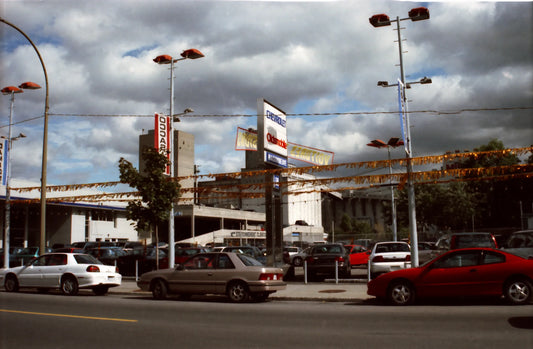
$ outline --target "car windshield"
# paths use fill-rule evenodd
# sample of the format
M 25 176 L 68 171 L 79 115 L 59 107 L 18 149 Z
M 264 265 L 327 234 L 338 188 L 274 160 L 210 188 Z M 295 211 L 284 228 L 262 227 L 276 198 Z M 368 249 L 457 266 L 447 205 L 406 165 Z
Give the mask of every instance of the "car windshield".
M 77 263 L 80 264 L 104 264 L 92 256 L 91 255 L 83 254 L 75 254 L 74 257 Z
M 518 233 L 512 235 L 507 244 L 509 248 L 520 248 L 533 247 L 533 233 Z
M 263 264 L 252 257 L 248 255 L 238 253 L 237 256 L 246 266 L 263 266 Z

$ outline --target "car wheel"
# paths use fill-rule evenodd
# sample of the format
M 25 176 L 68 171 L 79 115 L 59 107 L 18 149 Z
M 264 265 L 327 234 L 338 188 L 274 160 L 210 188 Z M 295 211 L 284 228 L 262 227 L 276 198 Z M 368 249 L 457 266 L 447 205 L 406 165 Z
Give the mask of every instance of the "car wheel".
M 396 281 L 391 284 L 388 291 L 388 299 L 391 304 L 398 305 L 408 305 L 413 303 L 415 298 L 415 290 L 410 282 L 403 280 L 399 280 L 401 281 Z
M 526 304 L 531 300 L 533 290 L 532 285 L 528 280 L 522 279 L 514 279 L 506 283 L 504 290 L 504 295 L 507 301 L 512 304 L 519 305 Z
M 295 257 L 293 260 L 293 265 L 296 266 L 301 266 L 303 263 L 303 259 L 300 257 Z
M 8 275 L 6 278 L 4 285 L 6 291 L 9 292 L 17 292 L 19 289 L 19 285 L 16 276 L 12 275 Z
M 66 276 L 62 278 L 61 285 L 61 292 L 65 295 L 70 296 L 74 296 L 78 294 L 79 286 L 77 281 L 75 277 L 71 276 Z
M 227 294 L 231 301 L 234 302 L 238 303 L 246 301 L 249 299 L 249 291 L 247 286 L 244 282 L 238 281 L 229 284 L 227 291 Z
M 100 296 L 106 295 L 108 292 L 109 287 L 105 286 L 98 286 L 92 289 L 92 290 L 95 295 Z
M 166 284 L 163 280 L 160 279 L 155 281 L 153 286 L 152 289 L 152 294 L 154 299 L 158 300 L 162 300 L 166 299 L 168 292 L 168 288 Z

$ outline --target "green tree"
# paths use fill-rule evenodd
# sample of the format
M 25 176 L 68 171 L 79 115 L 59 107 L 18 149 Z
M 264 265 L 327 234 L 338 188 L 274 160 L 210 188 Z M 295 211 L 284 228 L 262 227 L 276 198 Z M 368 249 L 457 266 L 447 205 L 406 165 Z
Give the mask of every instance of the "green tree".
M 159 224 L 169 219 L 169 213 L 173 203 L 179 198 L 180 192 L 180 187 L 179 183 L 169 180 L 169 177 L 164 174 L 164 170 L 169 163 L 166 157 L 158 152 L 155 148 L 148 148 L 143 152 L 142 157 L 145 162 L 145 171 L 141 173 L 128 161 L 123 158 L 119 159 L 120 182 L 129 184 L 133 188 L 137 188 L 140 198 L 129 202 L 127 208 L 127 218 L 133 220 L 137 231 L 156 231 L 156 240 L 158 240 L 158 228 Z
M 344 233 L 351 233 L 352 231 L 352 220 L 350 216 L 348 214 L 344 213 L 341 219 L 341 222 L 340 227 Z

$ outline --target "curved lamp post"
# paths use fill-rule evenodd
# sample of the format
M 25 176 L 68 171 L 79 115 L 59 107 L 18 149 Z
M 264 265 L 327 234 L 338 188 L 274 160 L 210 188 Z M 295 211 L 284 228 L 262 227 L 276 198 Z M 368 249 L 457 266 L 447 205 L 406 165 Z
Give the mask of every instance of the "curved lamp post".
M 418 267 L 418 243 L 416 217 L 416 210 L 414 186 L 412 175 L 412 150 L 410 133 L 409 116 L 407 110 L 407 98 L 404 90 L 413 83 L 406 83 L 403 64 L 403 54 L 401 34 L 400 21 L 408 20 L 415 21 L 426 20 L 430 18 L 429 10 L 424 7 L 418 7 L 409 11 L 407 19 L 398 17 L 394 20 L 390 20 L 389 16 L 385 14 L 377 14 L 369 18 L 369 23 L 375 27 L 389 26 L 392 22 L 396 22 L 399 48 L 400 68 L 401 78 L 397 85 L 388 85 L 388 83 L 383 81 L 378 82 L 378 86 L 388 87 L 391 86 L 397 86 L 401 94 L 401 102 L 405 108 L 405 141 L 406 143 L 405 148 L 407 159 L 407 177 L 408 191 L 409 213 L 409 225 L 411 248 L 412 266 Z M 424 78 L 418 83 L 431 83 L 431 79 Z M 403 127 L 403 119 L 402 121 L 402 129 Z
M 390 147 L 395 148 L 399 146 L 404 145 L 404 142 L 398 138 L 390 138 L 387 143 L 379 139 L 373 140 L 366 145 L 377 148 L 387 148 L 388 152 L 389 170 L 389 181 L 391 196 L 392 225 L 393 237 L 393 241 L 397 241 L 397 220 L 395 200 L 394 189 L 392 182 L 392 175 L 391 158 Z
M 48 128 L 49 95 L 49 86 L 47 73 L 45 65 L 40 53 L 33 41 L 18 27 L 2 18 L 0 18 L 0 21 L 10 26 L 15 29 L 25 37 L 31 44 L 37 54 L 44 72 L 45 84 L 45 91 L 46 95 L 45 100 L 44 118 L 43 137 L 42 162 L 41 184 L 40 217 L 40 234 L 39 253 L 43 253 L 45 251 L 46 243 L 46 187 L 47 181 L 46 177 L 47 173 L 47 150 Z
M 0 91 L 5 95 L 10 95 L 11 98 L 8 133 L 4 148 L 4 156 L 6 156 L 6 168 L 4 168 L 5 184 L 6 188 L 5 201 L 5 214 L 4 245 L 3 243 L 4 251 L 4 268 L 9 268 L 10 225 L 10 188 L 11 166 L 10 160 L 11 156 L 12 142 L 26 136 L 22 133 L 15 137 L 12 137 L 12 123 L 15 98 L 15 94 L 23 92 L 23 89 L 37 89 L 41 88 L 38 84 L 31 82 L 25 82 L 18 87 L 12 86 L 5 87 Z
M 170 158 L 170 178 L 174 178 L 174 121 L 180 121 L 177 116 L 192 112 L 192 109 L 186 109 L 183 114 L 174 115 L 174 64 L 179 61 L 187 59 L 196 59 L 204 57 L 203 53 L 196 49 L 192 48 L 181 52 L 181 58 L 174 58 L 169 55 L 161 55 L 153 59 L 154 62 L 160 64 L 170 64 L 170 121 Z M 170 212 L 169 223 L 169 268 L 173 268 L 175 259 L 175 246 L 174 239 L 175 241 L 174 230 L 174 205 L 172 204 Z

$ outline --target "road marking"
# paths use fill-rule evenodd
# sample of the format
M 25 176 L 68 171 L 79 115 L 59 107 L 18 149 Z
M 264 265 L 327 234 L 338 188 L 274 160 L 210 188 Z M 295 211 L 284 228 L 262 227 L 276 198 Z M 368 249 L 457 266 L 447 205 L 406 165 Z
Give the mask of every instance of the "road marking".
M 43 313 L 37 312 L 21 311 L 2 309 L 0 309 L 0 312 L 13 313 L 33 315 L 51 316 L 58 317 L 74 318 L 83 319 L 99 320 L 106 321 L 111 321 L 124 322 L 137 323 L 138 321 L 139 320 L 123 319 L 114 318 L 96 317 L 85 316 L 71 315 L 63 314 Z

